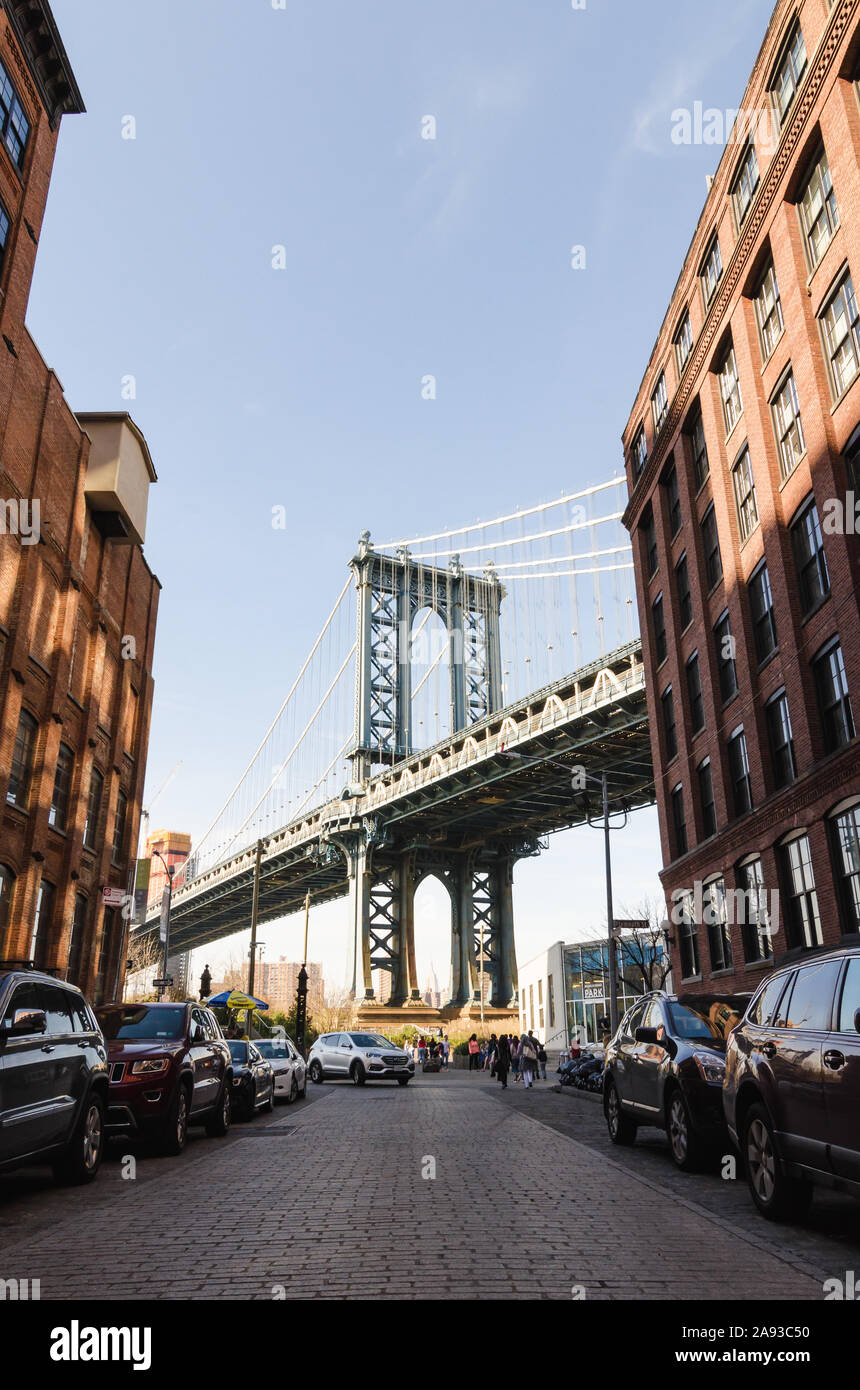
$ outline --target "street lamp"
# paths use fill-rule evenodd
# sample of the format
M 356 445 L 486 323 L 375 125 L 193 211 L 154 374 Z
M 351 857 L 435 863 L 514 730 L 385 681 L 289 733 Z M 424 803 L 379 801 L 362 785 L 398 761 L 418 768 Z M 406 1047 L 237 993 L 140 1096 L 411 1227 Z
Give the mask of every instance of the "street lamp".
M 627 812 L 623 812 L 625 820 L 619 825 L 611 826 L 610 820 L 607 772 L 603 771 L 599 778 L 582 770 L 585 781 L 601 786 L 602 798 L 602 816 L 600 822 L 587 816 L 588 824 L 604 830 L 605 872 L 610 990 L 610 1023 L 612 1034 L 616 1033 L 618 1022 L 617 971 L 617 944 L 614 922 L 610 841 L 610 830 L 623 829 L 627 822 Z M 552 758 L 544 759 L 537 758 L 526 764 L 534 767 L 550 765 L 562 768 L 569 774 L 572 770 L 571 765 Z M 500 749 L 499 755 L 508 760 L 526 762 L 524 756 L 516 750 Z
M 310 895 L 308 890 L 305 900 L 304 944 L 303 951 L 303 960 L 298 978 L 296 1008 L 296 1046 L 301 1055 L 305 1057 L 305 1038 L 307 1019 L 307 983 L 308 977 L 306 967 L 307 959 Z

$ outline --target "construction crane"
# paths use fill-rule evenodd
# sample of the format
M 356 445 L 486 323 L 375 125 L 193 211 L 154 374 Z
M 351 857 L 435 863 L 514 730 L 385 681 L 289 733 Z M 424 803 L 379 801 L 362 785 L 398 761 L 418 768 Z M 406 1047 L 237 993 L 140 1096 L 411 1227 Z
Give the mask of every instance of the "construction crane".
M 150 817 L 151 809 L 173 779 L 182 765 L 181 758 L 175 765 L 146 807 L 142 808 L 141 816 L 138 857 L 142 857 L 141 851 L 145 851 L 146 845 L 149 835 Z

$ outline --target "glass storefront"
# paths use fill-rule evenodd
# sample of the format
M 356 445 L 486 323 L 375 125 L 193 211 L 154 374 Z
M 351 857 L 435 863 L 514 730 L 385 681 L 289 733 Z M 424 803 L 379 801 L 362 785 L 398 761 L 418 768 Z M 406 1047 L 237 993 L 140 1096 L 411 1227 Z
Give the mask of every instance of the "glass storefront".
M 610 1015 L 608 944 L 597 942 L 564 948 L 565 1011 L 569 1040 L 577 1039 L 581 1044 L 599 1042 L 601 1038 L 600 1019 Z M 663 946 L 639 941 L 634 944 L 623 940 L 619 944 L 617 967 L 618 971 L 617 988 L 618 1013 L 620 1018 L 638 997 L 647 991 L 640 962 L 645 952 L 645 966 L 663 955 Z M 658 981 L 661 973 L 658 969 L 655 976 Z

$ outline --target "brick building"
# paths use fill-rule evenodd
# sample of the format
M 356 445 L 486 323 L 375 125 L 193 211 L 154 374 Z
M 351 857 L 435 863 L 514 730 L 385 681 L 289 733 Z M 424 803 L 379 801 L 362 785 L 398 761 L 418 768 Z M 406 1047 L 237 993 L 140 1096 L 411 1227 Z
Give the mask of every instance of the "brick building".
M 116 993 L 123 973 L 125 922 L 121 910 L 103 906 L 103 887 L 126 890 L 136 848 L 152 699 L 152 661 L 159 587 L 142 555 L 149 488 L 156 476 L 143 435 L 126 414 L 74 414 L 54 373 L 44 362 L 24 323 L 61 117 L 84 108 L 47 0 L 0 0 L 0 807 L 0 958 L 30 958 L 59 969 L 98 1001 Z
M 860 321 L 855 292 L 860 265 L 860 4 L 855 0 L 779 0 L 711 187 L 623 437 L 630 498 L 624 520 L 632 534 L 649 695 L 649 709 L 674 974 L 679 987 L 749 988 L 783 951 L 834 942 L 860 928 L 860 698 L 860 542 L 852 521 L 860 486 Z
M 301 964 L 289 961 L 283 956 L 276 962 L 261 961 L 256 970 L 255 994 L 269 1004 L 271 1011 L 288 1013 L 296 1003 L 298 980 Z M 320 963 L 309 962 L 306 966 L 308 981 L 307 1009 L 312 1019 L 315 1010 L 321 1008 L 324 1002 L 325 984 Z

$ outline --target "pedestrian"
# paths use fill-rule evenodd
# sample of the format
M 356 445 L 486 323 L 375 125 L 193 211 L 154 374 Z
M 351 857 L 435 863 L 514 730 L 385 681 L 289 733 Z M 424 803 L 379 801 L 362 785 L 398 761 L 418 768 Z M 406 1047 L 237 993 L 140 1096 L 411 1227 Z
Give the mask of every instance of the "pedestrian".
M 449 1067 L 450 1045 L 448 1034 L 445 1034 L 441 1045 L 442 1049 L 443 1066 L 446 1071 Z
M 489 1066 L 491 1077 L 495 1075 L 497 1062 L 498 1050 L 498 1040 L 494 1032 L 491 1036 L 488 1049 L 487 1064 Z
M 520 1066 L 524 1084 L 527 1089 L 532 1086 L 537 1065 L 537 1046 L 531 1033 L 522 1034 L 520 1042 Z
M 471 1072 L 479 1067 L 480 1047 L 475 1033 L 473 1033 L 468 1040 L 469 1070 Z
M 501 1084 L 502 1088 L 507 1088 L 507 1078 L 511 1062 L 509 1041 L 507 1035 L 502 1034 L 499 1040 L 496 1064 L 496 1074 Z
M 426 1054 L 426 1044 L 423 1036 L 419 1038 L 418 1045 L 418 1057 L 419 1063 L 423 1064 Z
M 510 1035 L 509 1043 L 510 1047 L 511 1065 L 511 1069 L 515 1083 L 521 1079 L 519 1073 L 519 1046 L 516 1038 L 512 1035 Z
M 540 1073 L 540 1078 L 545 1081 L 547 1077 L 546 1067 L 548 1058 L 545 1043 L 541 1042 L 538 1045 L 538 1061 Z

